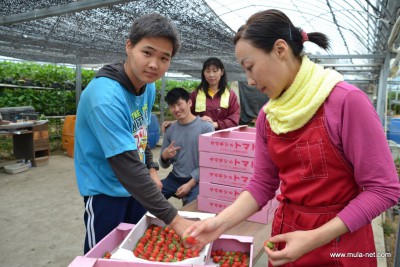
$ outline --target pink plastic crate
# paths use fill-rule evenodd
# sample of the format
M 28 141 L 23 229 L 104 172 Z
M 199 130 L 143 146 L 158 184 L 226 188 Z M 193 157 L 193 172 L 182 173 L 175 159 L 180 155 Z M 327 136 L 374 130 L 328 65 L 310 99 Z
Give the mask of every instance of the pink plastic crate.
M 72 267 L 164 267 L 168 266 L 189 267 L 193 267 L 196 265 L 177 263 L 167 263 L 151 262 L 147 263 L 141 262 L 136 262 L 114 259 L 102 259 L 103 255 L 107 251 L 111 252 L 115 251 L 126 238 L 135 226 L 132 224 L 122 223 L 118 226 L 105 237 L 94 247 L 87 253 L 83 256 L 78 256 L 67 266 Z M 251 249 L 251 256 L 252 254 L 252 242 L 249 238 L 253 237 L 233 236 L 225 236 L 223 235 L 211 245 L 225 248 L 226 250 L 234 248 L 247 249 Z M 203 267 L 206 265 L 198 265 Z
M 126 237 L 135 226 L 134 224 L 121 223 L 120 225 L 119 225 L 106 236 L 99 242 L 88 252 L 85 255 L 85 257 L 96 258 L 102 258 L 105 252 L 112 252 L 115 248 L 119 246 Z
M 165 267 L 167 266 L 190 267 L 194 266 L 192 264 L 176 263 L 148 262 L 137 262 L 115 259 L 104 259 L 102 258 L 105 252 L 109 252 L 113 253 L 117 250 L 124 240 L 128 237 L 135 225 L 126 223 L 122 223 L 118 226 L 106 236 L 98 243 L 87 253 L 83 256 L 77 256 L 67 267 Z
M 211 198 L 221 200 L 233 202 L 240 194 L 242 192 L 243 188 L 229 186 L 216 184 L 207 182 L 200 182 L 199 185 L 199 195 L 203 197 Z
M 200 167 L 200 181 L 204 182 L 208 182 L 225 185 L 229 185 L 239 187 L 245 187 L 249 182 L 252 177 L 251 173 L 232 171 L 228 170 L 211 168 L 205 167 Z
M 234 127 L 214 132 L 203 134 L 199 136 L 199 151 L 213 152 L 218 153 L 243 156 L 250 157 L 254 157 L 255 145 L 255 138 L 256 136 L 254 130 L 248 130 L 253 128 L 247 127 Z
M 232 202 L 215 199 L 205 197 L 198 195 L 198 210 L 208 212 L 214 213 L 218 213 L 230 205 Z M 265 224 L 268 224 L 272 219 L 275 211 L 279 203 L 275 198 L 270 201 L 259 211 L 247 219 L 249 221 Z
M 125 261 L 120 260 L 108 259 L 88 258 L 84 256 L 79 256 L 74 259 L 74 261 L 68 266 L 71 267 L 125 267 L 167 267 L 169 263 L 160 263 L 156 262 L 146 263 L 141 263 Z M 174 263 L 173 266 L 186 267 L 193 267 L 193 265 L 188 265 L 178 264 Z
M 176 267 L 193 267 L 193 265 L 182 264 L 178 264 L 170 263 L 172 264 L 164 263 L 151 262 L 149 263 L 142 263 L 126 261 L 119 260 L 107 259 L 88 258 L 84 256 L 79 256 L 74 259 L 74 260 L 69 266 L 69 267 L 73 266 L 74 267 L 165 267 L 169 266 Z
M 249 133 L 253 133 L 255 134 L 257 130 L 256 129 L 255 127 L 250 127 L 246 125 L 240 125 L 242 126 L 235 127 L 234 126 L 232 131 L 243 132 Z
M 213 242 L 211 251 L 212 250 L 216 250 L 221 249 L 225 251 L 233 251 L 248 252 L 249 254 L 249 267 L 252 267 L 253 251 L 253 242 L 254 238 L 251 236 L 247 236 L 225 235 L 221 235 L 218 239 Z M 215 266 L 218 264 L 213 263 L 212 258 L 211 256 L 206 263 L 206 266 Z M 199 267 L 197 266 L 192 266 L 195 267 Z
M 74 261 L 68 267 L 79 267 L 94 266 L 98 267 L 105 266 L 124 266 L 122 265 L 104 265 L 106 262 L 107 264 L 111 262 L 106 259 L 101 259 L 106 251 L 111 252 L 115 250 L 122 242 L 134 227 L 134 224 L 121 223 L 98 243 L 88 252 L 84 256 L 80 256 L 76 257 Z M 103 264 L 102 261 L 106 261 Z
M 206 167 L 220 169 L 230 170 L 242 172 L 253 173 L 254 169 L 254 163 L 252 157 L 247 157 L 225 154 L 214 153 L 201 151 L 199 153 L 199 165 L 202 167 Z

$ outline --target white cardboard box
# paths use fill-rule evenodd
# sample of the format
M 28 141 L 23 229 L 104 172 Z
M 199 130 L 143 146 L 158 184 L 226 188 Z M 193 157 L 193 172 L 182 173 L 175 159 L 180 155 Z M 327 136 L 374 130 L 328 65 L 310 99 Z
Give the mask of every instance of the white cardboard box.
M 204 167 L 229 170 L 234 171 L 241 172 L 254 173 L 254 157 L 246 157 L 227 154 L 216 153 L 201 151 L 199 151 L 199 166 Z
M 211 152 L 218 153 L 250 157 L 254 157 L 255 149 L 255 137 L 256 139 L 255 129 L 247 126 L 239 126 L 237 127 L 233 127 L 221 130 L 200 135 L 199 138 L 199 151 Z
M 243 190 L 243 188 L 231 186 L 222 185 L 213 183 L 205 182 L 200 182 L 199 185 L 199 195 L 205 197 L 209 198 L 222 200 L 232 202 L 237 199 L 237 198 L 241 193 Z
M 205 197 L 198 195 L 198 210 L 208 212 L 219 213 L 233 203 L 231 201 L 227 201 L 216 199 Z M 255 213 L 246 220 L 249 221 L 256 222 L 258 223 L 267 224 L 273 219 L 274 213 L 279 204 L 275 197 L 267 203 L 261 210 Z
M 134 256 L 133 251 L 136 244 L 146 230 L 151 224 L 155 224 L 164 227 L 165 223 L 151 214 L 152 213 L 147 212 L 131 231 L 124 240 L 116 251 L 112 254 L 111 259 L 116 259 L 135 262 L 140 263 L 149 263 L 149 261 Z M 177 265 L 187 264 L 194 265 L 204 265 L 206 261 L 210 256 L 211 250 L 211 244 L 209 244 L 204 247 L 200 253 L 199 257 L 192 258 L 176 262 Z M 178 211 L 179 214 L 185 218 L 192 219 L 196 220 L 197 219 L 203 220 L 215 216 L 215 214 L 210 213 Z M 161 264 L 165 264 L 170 266 L 175 264 L 173 263 L 159 263 Z
M 252 177 L 252 173 L 220 169 L 205 167 L 200 167 L 200 182 L 208 182 L 217 184 L 233 186 L 242 188 L 246 186 L 250 181 Z

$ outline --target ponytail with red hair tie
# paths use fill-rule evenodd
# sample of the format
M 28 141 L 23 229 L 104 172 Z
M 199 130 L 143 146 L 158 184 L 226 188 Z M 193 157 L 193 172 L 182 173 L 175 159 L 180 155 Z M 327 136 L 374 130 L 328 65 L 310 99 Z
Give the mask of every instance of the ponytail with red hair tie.
M 306 42 L 304 41 L 309 41 L 308 35 L 303 29 L 301 32 L 302 39 L 302 43 Z

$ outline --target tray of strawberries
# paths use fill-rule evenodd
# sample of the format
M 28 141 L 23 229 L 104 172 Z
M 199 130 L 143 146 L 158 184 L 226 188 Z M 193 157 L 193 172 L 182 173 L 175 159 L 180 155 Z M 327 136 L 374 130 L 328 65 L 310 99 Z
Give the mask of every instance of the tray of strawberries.
M 118 248 L 112 254 L 110 258 L 115 259 L 144 263 L 155 262 L 175 264 L 204 265 L 206 261 L 209 257 L 211 252 L 210 248 L 211 244 L 206 245 L 201 251 L 194 251 L 187 249 L 183 246 L 183 241 L 174 231 L 169 225 L 165 225 L 165 223 L 151 214 L 147 212 L 130 232 Z M 180 215 L 186 218 L 196 220 L 201 220 L 215 216 L 215 214 L 198 212 L 189 212 L 179 211 Z M 189 243 L 194 241 L 189 238 L 184 241 Z
M 183 239 L 180 238 L 170 226 L 166 225 L 164 227 L 155 224 L 151 224 L 137 242 L 133 251 L 134 256 L 138 258 L 147 260 L 151 261 L 162 262 L 180 262 L 192 258 L 199 257 L 201 251 L 197 250 L 193 251 L 184 247 L 183 244 Z M 189 243 L 192 242 L 196 242 L 189 239 Z

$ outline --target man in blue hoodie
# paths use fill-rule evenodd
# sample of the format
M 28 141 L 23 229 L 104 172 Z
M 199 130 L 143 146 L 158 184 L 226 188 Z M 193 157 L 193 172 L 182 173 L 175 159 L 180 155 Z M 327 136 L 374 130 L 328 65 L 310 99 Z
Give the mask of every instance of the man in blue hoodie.
M 103 66 L 82 93 L 78 107 L 75 128 L 75 136 L 74 157 L 77 182 L 80 194 L 84 197 L 85 208 L 84 217 L 86 232 L 84 252 L 88 252 L 98 242 L 121 222 L 136 223 L 147 210 L 171 226 L 178 234 L 182 234 L 192 222 L 179 216 L 176 209 L 164 197 L 160 190 L 162 186 L 157 174 L 158 165 L 153 161 L 153 157 L 147 142 L 147 132 L 151 117 L 151 112 L 155 99 L 155 81 L 161 78 L 168 69 L 172 58 L 180 48 L 180 42 L 178 32 L 170 20 L 158 14 L 147 14 L 133 21 L 125 47 L 126 62 Z

